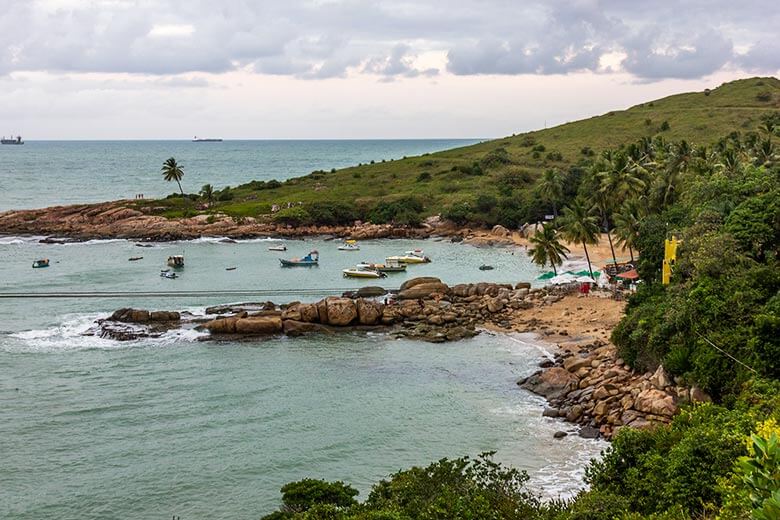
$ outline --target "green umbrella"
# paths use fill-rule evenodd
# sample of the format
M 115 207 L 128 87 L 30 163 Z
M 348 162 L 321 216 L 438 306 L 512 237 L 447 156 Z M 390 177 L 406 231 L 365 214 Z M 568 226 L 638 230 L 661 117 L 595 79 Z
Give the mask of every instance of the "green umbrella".
M 550 271 L 548 272 L 543 274 L 536 279 L 539 280 L 545 280 L 553 278 L 555 275 L 556 274 L 552 271 Z

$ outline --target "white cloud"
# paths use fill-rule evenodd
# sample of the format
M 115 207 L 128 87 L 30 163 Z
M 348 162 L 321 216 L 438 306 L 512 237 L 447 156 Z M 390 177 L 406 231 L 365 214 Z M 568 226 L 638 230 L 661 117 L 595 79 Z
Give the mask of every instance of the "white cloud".
M 195 26 L 188 24 L 160 24 L 152 26 L 147 36 L 154 37 L 187 37 L 192 35 L 195 30 Z

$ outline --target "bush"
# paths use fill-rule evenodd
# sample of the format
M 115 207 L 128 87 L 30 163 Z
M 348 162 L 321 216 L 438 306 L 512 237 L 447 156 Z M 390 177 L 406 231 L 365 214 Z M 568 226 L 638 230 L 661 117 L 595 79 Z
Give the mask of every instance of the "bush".
M 361 217 L 359 210 L 355 207 L 343 202 L 323 202 L 314 202 L 306 205 L 305 208 L 309 215 L 312 223 L 318 225 L 343 225 L 341 226 L 351 225 L 355 220 L 359 220 Z
M 287 225 L 298 226 L 308 224 L 311 220 L 311 216 L 303 207 L 297 206 L 282 209 L 273 216 L 273 220 L 278 223 Z
M 234 196 L 234 193 L 228 188 L 226 188 L 222 190 L 218 192 L 217 191 L 216 198 L 217 200 L 223 202 L 233 200 Z
M 430 173 L 426 171 L 427 172 L 421 172 L 417 177 L 416 181 L 419 182 L 426 182 L 430 180 L 431 179 L 431 175 Z
M 396 201 L 390 202 L 386 201 L 382 201 L 375 205 L 368 214 L 368 218 L 371 222 L 379 224 L 390 223 L 401 225 L 410 225 L 415 226 L 420 224 L 422 218 L 420 214 L 424 210 L 422 202 L 416 197 L 404 197 Z
M 552 161 L 562 161 L 563 157 L 561 153 L 557 151 L 552 151 L 547 154 L 546 159 Z
M 504 147 L 499 147 L 487 153 L 480 161 L 480 166 L 485 169 L 493 169 L 504 165 L 511 164 L 511 160 L 508 153 Z
M 470 220 L 471 206 L 466 202 L 461 202 L 452 205 L 446 208 L 442 212 L 441 217 L 451 221 L 457 225 L 461 226 L 465 224 Z
M 666 131 L 670 130 L 670 125 L 667 120 L 663 121 L 660 127 L 660 131 Z
M 772 97 L 772 96 L 771 92 L 767 91 L 762 91 L 755 96 L 758 101 L 765 102 L 771 101 Z
M 532 151 L 537 152 L 541 152 L 539 153 L 546 151 L 546 149 L 544 145 L 542 144 L 538 144 L 532 148 Z
M 520 142 L 520 146 L 526 147 L 530 147 L 535 145 L 536 144 L 536 140 L 534 137 L 530 136 L 524 136 Z

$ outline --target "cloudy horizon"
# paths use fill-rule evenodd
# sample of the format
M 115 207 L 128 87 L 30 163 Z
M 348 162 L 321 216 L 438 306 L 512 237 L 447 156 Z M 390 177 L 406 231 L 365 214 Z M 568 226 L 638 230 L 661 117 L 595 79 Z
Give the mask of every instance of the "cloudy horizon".
M 780 70 L 780 46 L 774 32 L 780 21 L 780 10 L 771 2 L 690 1 L 681 6 L 645 1 L 525 1 L 391 2 L 387 1 L 225 2 L 220 5 L 206 1 L 42 0 L 10 3 L 0 15 L 0 133 L 17 132 L 29 139 L 189 138 L 195 135 L 235 138 L 414 138 L 496 137 L 579 119 L 679 92 L 712 88 L 728 80 L 759 75 L 777 75 Z

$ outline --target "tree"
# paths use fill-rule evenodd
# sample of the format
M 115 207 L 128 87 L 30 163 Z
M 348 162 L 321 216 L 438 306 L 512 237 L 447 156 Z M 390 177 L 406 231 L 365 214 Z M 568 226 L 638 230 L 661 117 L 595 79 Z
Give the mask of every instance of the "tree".
M 548 223 L 542 226 L 542 230 L 534 234 L 529 241 L 534 247 L 528 250 L 528 254 L 534 263 L 542 267 L 549 263 L 552 267 L 555 275 L 557 275 L 557 266 L 561 265 L 569 252 L 569 249 L 560 242 L 557 231 L 554 225 Z
M 598 243 L 598 238 L 599 230 L 596 217 L 590 214 L 581 200 L 575 199 L 570 206 L 564 209 L 561 224 L 562 235 L 567 240 L 571 242 L 578 242 L 582 244 L 584 249 L 589 268 L 591 278 L 593 278 L 593 272 L 587 248 L 587 244 L 594 244 Z
M 205 199 L 209 203 L 213 202 L 214 198 L 214 191 L 212 185 L 206 184 L 200 189 L 200 196 Z
M 172 157 L 165 161 L 161 169 L 164 180 L 168 182 L 176 181 L 179 187 L 182 197 L 184 197 L 183 189 L 180 182 L 184 175 L 183 171 L 174 158 Z
M 616 240 L 617 246 L 628 248 L 630 253 L 631 261 L 633 264 L 634 260 L 633 250 L 637 249 L 637 243 L 640 231 L 641 221 L 644 216 L 641 206 L 635 198 L 624 203 L 619 212 L 616 213 L 614 217 Z
M 538 191 L 541 198 L 546 202 L 552 205 L 554 217 L 558 217 L 557 204 L 563 198 L 563 177 L 558 169 L 551 169 L 545 171 L 538 185 Z
M 600 217 L 603 228 L 607 235 L 614 264 L 617 264 L 614 248 L 611 236 L 611 230 L 609 224 L 609 216 L 611 205 L 608 195 L 601 191 L 596 191 L 593 195 L 592 199 L 593 205 L 591 211 Z

